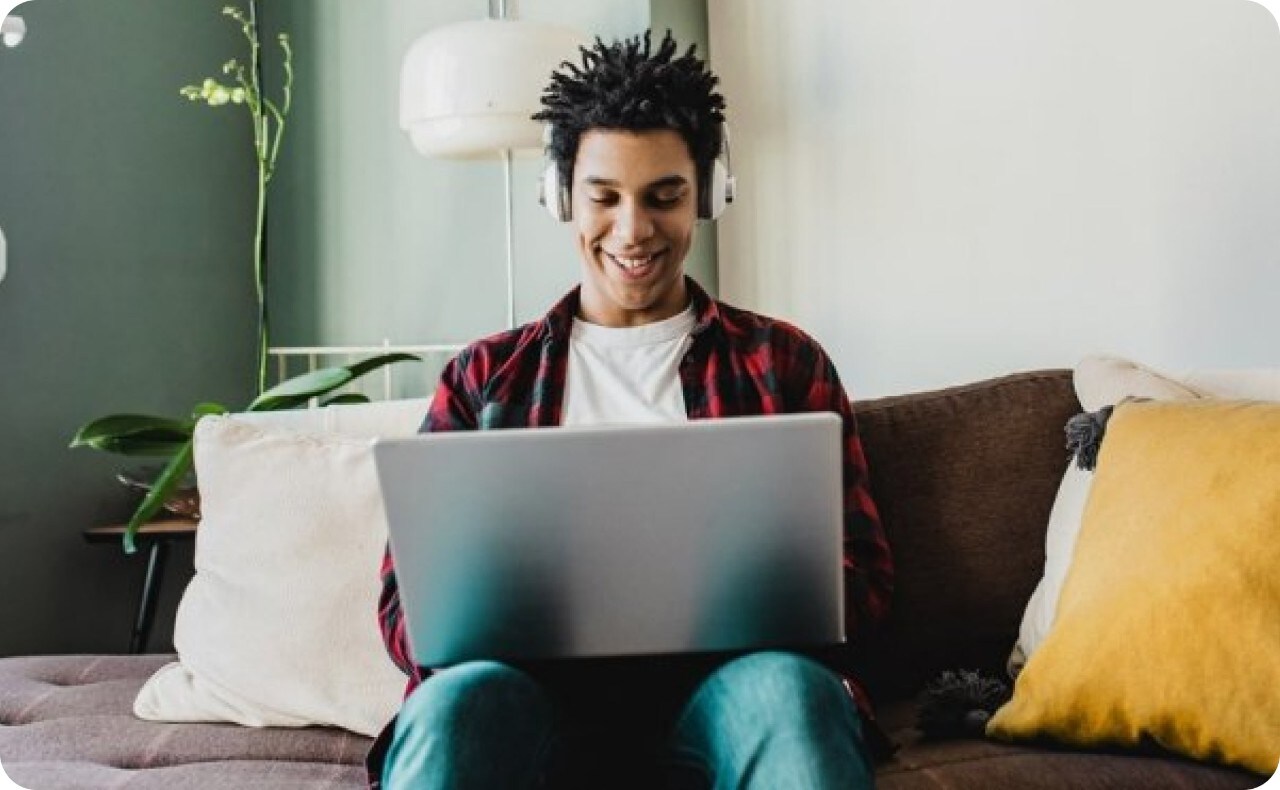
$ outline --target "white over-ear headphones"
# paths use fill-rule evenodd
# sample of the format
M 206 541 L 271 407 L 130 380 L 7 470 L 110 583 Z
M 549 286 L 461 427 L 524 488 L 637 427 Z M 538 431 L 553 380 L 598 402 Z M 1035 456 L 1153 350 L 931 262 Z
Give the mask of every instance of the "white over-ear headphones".
M 705 220 L 718 219 L 727 206 L 734 201 L 736 190 L 736 179 L 732 174 L 728 124 L 722 122 L 721 129 L 722 135 L 721 154 L 712 163 L 709 184 L 698 184 L 698 218 Z M 553 218 L 561 222 L 569 222 L 572 218 L 571 192 L 568 184 L 563 183 L 559 168 L 554 161 L 548 160 L 539 181 L 539 202 L 546 208 Z M 551 125 L 544 127 L 544 152 L 550 144 Z

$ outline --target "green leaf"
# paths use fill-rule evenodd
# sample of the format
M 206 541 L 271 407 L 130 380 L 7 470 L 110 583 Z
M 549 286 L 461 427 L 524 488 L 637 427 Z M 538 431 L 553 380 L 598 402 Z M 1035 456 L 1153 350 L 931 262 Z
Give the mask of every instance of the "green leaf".
M 122 414 L 100 418 L 81 427 L 72 440 L 70 447 L 88 446 L 100 450 L 130 455 L 171 455 L 180 445 L 192 436 L 193 422 L 146 415 Z
M 257 412 L 286 410 L 295 408 L 306 405 L 312 398 L 318 396 L 302 395 L 297 396 L 288 396 L 263 400 L 257 405 L 252 405 L 245 410 Z
M 186 421 L 148 415 L 126 414 L 116 414 L 96 419 L 80 428 L 72 444 L 83 443 L 100 436 L 117 436 L 144 431 L 169 431 L 190 435 L 190 423 Z
M 350 371 L 341 367 L 330 367 L 315 370 L 286 380 L 267 390 L 260 395 L 247 407 L 247 411 L 265 411 L 286 408 L 305 402 L 309 398 L 324 394 L 349 382 L 353 377 Z M 280 405 L 287 402 L 291 405 Z
M 178 487 L 192 466 L 192 453 L 193 443 L 189 440 L 171 459 L 131 518 L 122 537 L 123 547 L 126 554 L 136 553 L 136 533 L 140 526 L 150 520 L 160 509 Z
M 246 411 L 269 411 L 293 408 L 304 404 L 311 398 L 321 396 L 381 367 L 401 361 L 420 361 L 417 356 L 400 352 L 375 356 L 347 366 L 322 368 L 284 381 L 258 396 L 248 407 Z
M 313 396 L 321 390 L 340 386 L 351 380 L 352 376 L 350 371 L 342 367 L 326 367 L 296 376 L 286 380 L 265 391 L 260 397 L 307 396 Z
M 381 367 L 401 361 L 421 361 L 420 357 L 406 353 L 393 353 L 368 358 L 357 363 L 347 366 L 347 370 L 351 371 L 353 380 Z
M 128 456 L 171 457 L 182 448 L 189 439 L 177 437 L 152 438 L 145 435 L 131 435 L 123 437 L 104 437 L 86 445 L 98 450 Z
M 202 402 L 193 407 L 191 416 L 194 421 L 204 416 L 213 415 L 220 415 L 229 413 L 230 409 L 224 405 L 214 402 Z
M 364 404 L 370 402 L 370 398 L 362 393 L 344 393 L 321 402 L 321 406 L 341 405 Z

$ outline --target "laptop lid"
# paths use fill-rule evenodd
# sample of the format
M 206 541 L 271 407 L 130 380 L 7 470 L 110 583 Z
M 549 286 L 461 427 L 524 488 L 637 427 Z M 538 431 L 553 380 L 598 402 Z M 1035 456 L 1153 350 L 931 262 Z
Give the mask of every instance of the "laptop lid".
M 431 668 L 474 659 L 533 659 L 635 655 L 825 645 L 843 642 L 841 420 L 834 414 L 818 413 L 646 425 L 545 428 L 430 434 L 376 441 L 373 452 L 385 504 L 403 611 L 416 661 Z

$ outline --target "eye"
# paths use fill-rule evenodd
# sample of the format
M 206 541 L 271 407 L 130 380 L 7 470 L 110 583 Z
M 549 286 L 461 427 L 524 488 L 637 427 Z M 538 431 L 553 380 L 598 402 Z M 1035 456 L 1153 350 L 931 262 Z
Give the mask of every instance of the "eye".
M 657 194 L 650 196 L 649 201 L 654 208 L 665 210 L 675 208 L 682 200 L 685 194 L 681 193 L 674 194 Z
M 589 194 L 588 198 L 592 203 L 600 205 L 611 205 L 616 202 L 616 196 L 609 193 L 597 193 L 595 194 Z

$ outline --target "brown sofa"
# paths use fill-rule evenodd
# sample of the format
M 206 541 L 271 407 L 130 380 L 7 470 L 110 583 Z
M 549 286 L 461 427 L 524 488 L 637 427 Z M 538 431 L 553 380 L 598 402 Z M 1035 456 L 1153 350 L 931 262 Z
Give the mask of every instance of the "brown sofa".
M 1062 431 L 1065 420 L 1079 410 L 1068 371 L 1039 371 L 939 391 L 861 402 L 857 407 L 874 489 L 894 551 L 898 570 L 893 621 L 867 652 L 863 669 L 887 730 L 900 747 L 894 759 L 878 767 L 878 786 L 884 790 L 919 788 L 1088 788 L 1126 790 L 1181 788 L 1255 788 L 1265 777 L 1154 752 L 1081 751 L 1049 745 L 1015 746 L 975 739 L 927 743 L 915 728 L 914 697 L 939 670 L 958 667 L 1002 673 L 1024 606 L 1042 571 L 1045 524 L 1067 460 Z M 355 788 L 363 786 L 362 758 L 368 739 L 333 729 L 261 730 L 221 724 L 161 724 L 134 719 L 129 710 L 144 678 L 172 656 L 61 656 L 0 659 L 0 761 L 13 780 L 28 788 L 130 789 Z

